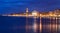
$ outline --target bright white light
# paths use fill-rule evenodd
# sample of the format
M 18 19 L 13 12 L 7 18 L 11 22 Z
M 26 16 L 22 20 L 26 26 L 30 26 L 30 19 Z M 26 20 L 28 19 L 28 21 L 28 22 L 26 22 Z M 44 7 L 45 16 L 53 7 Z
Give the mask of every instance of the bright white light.
M 37 16 L 37 11 L 33 11 L 32 14 L 33 16 Z
M 32 13 L 33 16 L 36 16 L 38 14 L 36 13 Z

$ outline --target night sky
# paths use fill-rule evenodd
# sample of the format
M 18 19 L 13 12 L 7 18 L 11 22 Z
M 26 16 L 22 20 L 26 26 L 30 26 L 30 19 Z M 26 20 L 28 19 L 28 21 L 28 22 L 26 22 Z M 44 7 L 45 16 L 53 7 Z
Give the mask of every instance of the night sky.
M 25 12 L 25 9 L 28 8 L 29 8 L 29 11 L 35 10 L 39 11 L 44 12 L 56 9 L 60 9 L 60 0 L 0 0 L 0 14 L 4 14 L 13 13 Z

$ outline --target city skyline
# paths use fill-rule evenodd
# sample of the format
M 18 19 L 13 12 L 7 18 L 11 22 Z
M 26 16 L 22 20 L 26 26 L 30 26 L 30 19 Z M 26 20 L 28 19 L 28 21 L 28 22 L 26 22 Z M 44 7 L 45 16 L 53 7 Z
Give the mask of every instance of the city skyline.
M 60 33 L 60 0 L 0 0 L 0 33 Z
M 54 11 L 44 12 L 40 12 L 36 10 L 33 10 L 31 13 L 27 7 L 25 11 L 26 12 L 14 13 L 6 14 L 2 14 L 2 16 L 15 16 L 19 17 L 17 16 L 22 17 L 60 17 L 60 9 L 52 10 Z

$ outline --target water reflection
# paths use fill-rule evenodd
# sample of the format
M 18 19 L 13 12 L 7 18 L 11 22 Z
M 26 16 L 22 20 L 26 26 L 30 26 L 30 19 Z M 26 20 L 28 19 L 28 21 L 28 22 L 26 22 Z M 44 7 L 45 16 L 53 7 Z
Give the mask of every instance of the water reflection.
M 27 24 L 29 25 L 25 25 L 29 27 L 25 29 L 29 31 L 26 32 L 31 33 L 59 33 L 60 27 L 59 22 L 60 24 L 60 18 L 58 17 L 54 17 L 46 18 L 42 18 L 38 17 L 40 18 L 32 18 L 32 20 L 28 18 L 26 19 L 28 23 Z

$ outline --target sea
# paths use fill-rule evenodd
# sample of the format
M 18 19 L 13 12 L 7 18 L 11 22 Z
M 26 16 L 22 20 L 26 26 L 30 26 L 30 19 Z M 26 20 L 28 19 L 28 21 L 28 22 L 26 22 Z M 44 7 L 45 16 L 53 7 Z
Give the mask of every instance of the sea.
M 42 32 L 40 32 L 40 30 L 39 29 L 36 30 L 37 32 L 34 32 L 34 28 L 33 27 L 35 21 L 39 25 L 40 24 L 40 18 L 36 18 L 35 20 L 34 17 L 31 18 L 30 17 L 13 17 L 11 16 L 9 17 L 9 16 L 0 16 L 0 33 L 60 33 L 59 31 L 60 27 L 57 27 L 57 30 L 56 30 L 56 26 L 55 25 L 57 24 L 55 22 L 56 22 L 56 19 L 53 20 L 53 19 L 50 20 L 49 18 L 43 18 L 41 20 L 42 21 Z M 26 29 L 26 25 L 27 25 L 31 27 L 31 29 L 30 28 L 29 29 L 28 28 Z M 50 30 L 50 24 L 52 25 Z M 28 22 L 28 24 L 26 22 Z M 57 26 L 59 26 L 59 24 Z M 28 29 L 28 31 L 26 31 Z M 39 27 L 39 26 L 38 27 Z M 53 26 L 53 27 L 52 26 Z M 54 29 L 55 28 L 55 29 Z

